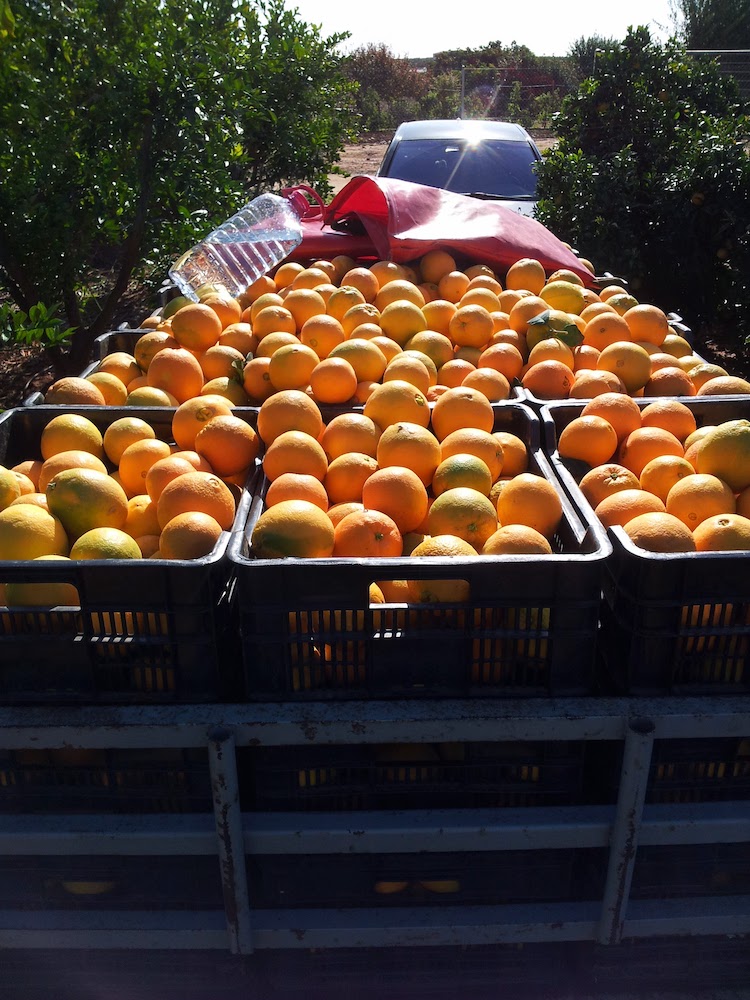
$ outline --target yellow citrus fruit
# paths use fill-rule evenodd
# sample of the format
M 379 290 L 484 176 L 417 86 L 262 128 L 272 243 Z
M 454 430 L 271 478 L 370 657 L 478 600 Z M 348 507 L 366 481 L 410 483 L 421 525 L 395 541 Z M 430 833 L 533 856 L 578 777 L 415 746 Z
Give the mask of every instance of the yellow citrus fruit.
M 651 360 L 649 354 L 641 347 L 634 343 L 626 341 L 608 345 L 601 350 L 596 363 L 597 368 L 610 371 L 620 378 L 628 393 L 633 394 L 645 386 L 651 376 Z
M 467 580 L 453 577 L 446 579 L 407 580 L 408 603 L 453 603 L 468 601 L 470 594 L 470 586 Z M 470 543 L 454 535 L 446 534 L 426 538 L 410 552 L 413 558 L 436 557 L 444 561 L 476 556 L 477 551 Z
M 562 502 L 555 487 L 545 477 L 529 472 L 525 472 L 517 475 L 505 484 L 497 499 L 497 513 L 500 524 L 521 524 L 534 528 L 547 538 L 551 538 L 557 530 L 563 516 Z
M 71 542 L 92 528 L 103 527 L 122 528 L 127 520 L 128 508 L 128 498 L 123 488 L 110 475 L 91 469 L 68 469 L 57 474 L 45 489 L 50 513 L 59 519 Z
M 89 452 L 74 450 L 64 452 L 60 452 L 44 462 L 40 471 L 38 482 L 38 491 L 45 494 L 48 485 L 57 474 L 67 469 L 82 468 L 93 469 L 103 474 L 107 474 L 107 468 L 103 461 Z
M 201 512 L 188 511 L 177 515 L 168 522 L 161 531 L 159 547 L 160 557 L 170 560 L 186 560 L 203 558 L 212 552 L 221 536 L 222 529 L 218 522 L 211 515 Z
M 113 527 L 97 527 L 87 531 L 76 540 L 70 550 L 70 558 L 76 560 L 123 559 L 139 559 L 143 558 L 140 547 L 136 541 L 123 530 Z
M 509 525 L 500 526 L 485 543 L 481 551 L 482 555 L 523 554 L 552 554 L 552 549 L 546 537 L 533 528 L 523 525 Z
M 547 282 L 538 294 L 552 308 L 575 314 L 579 314 L 586 303 L 583 289 L 579 284 L 563 279 Z
M 45 460 L 63 451 L 76 450 L 88 451 L 99 458 L 103 458 L 104 452 L 102 435 L 97 426 L 87 417 L 73 413 L 64 413 L 52 418 L 44 427 L 41 434 L 40 447 L 42 456 Z
M 304 500 L 286 500 L 262 512 L 253 529 L 251 539 L 252 552 L 258 559 L 295 558 L 326 558 L 332 555 L 334 547 L 334 527 L 327 514 L 314 504 Z
M 106 405 L 111 406 L 120 406 L 124 405 L 127 395 L 128 390 L 124 384 L 116 375 L 106 372 L 94 372 L 84 377 L 90 382 L 97 387 L 102 394 Z
M 60 519 L 38 506 L 30 504 L 17 505 L 13 504 L 0 512 L 0 561 L 16 561 L 29 560 L 46 555 L 68 556 L 69 540 Z
M 21 496 L 21 486 L 18 476 L 11 470 L 4 467 L 0 467 L 0 510 L 4 509 Z
M 352 338 L 337 345 L 330 351 L 328 358 L 342 358 L 350 363 L 355 372 L 358 382 L 367 381 L 379 381 L 382 377 L 387 365 L 386 357 L 380 348 L 370 340 Z
M 697 551 L 745 551 L 750 550 L 750 519 L 736 513 L 714 515 L 704 520 L 693 532 L 693 536 Z
M 743 419 L 722 422 L 702 438 L 696 461 L 698 472 L 711 474 L 726 482 L 735 493 L 739 493 L 750 485 L 750 421 Z
M 156 438 L 156 433 L 152 426 L 141 418 L 128 416 L 116 419 L 105 429 L 103 437 L 103 445 L 106 456 L 114 465 L 118 465 L 123 452 L 127 446 L 137 441 Z
M 458 487 L 467 487 L 478 491 L 488 497 L 494 480 L 485 462 L 476 456 L 468 453 L 457 453 L 442 460 L 435 471 L 432 481 L 432 491 L 436 497 L 450 489 Z
M 673 455 L 663 455 L 652 459 L 643 467 L 639 480 L 641 488 L 656 495 L 665 503 L 671 488 L 680 480 L 695 473 L 695 469 L 687 459 Z
M 487 496 L 475 489 L 464 487 L 453 487 L 437 496 L 429 509 L 427 517 L 428 530 L 431 536 L 451 534 L 469 543 L 476 551 L 480 551 L 486 541 L 498 527 L 498 515 L 492 503 Z

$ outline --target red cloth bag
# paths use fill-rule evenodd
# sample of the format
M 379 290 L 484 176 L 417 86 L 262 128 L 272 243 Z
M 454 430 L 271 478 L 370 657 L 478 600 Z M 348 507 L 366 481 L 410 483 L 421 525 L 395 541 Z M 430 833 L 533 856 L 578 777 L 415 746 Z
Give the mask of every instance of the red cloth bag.
M 406 181 L 361 175 L 354 177 L 333 199 L 321 215 L 317 208 L 303 221 L 303 241 L 295 254 L 298 258 L 347 253 L 355 257 L 371 255 L 400 262 L 412 261 L 437 246 L 493 267 L 497 272 L 505 272 L 509 266 L 521 257 L 537 258 L 549 273 L 561 267 L 573 270 L 590 288 L 596 280 L 572 251 L 539 222 L 508 209 L 500 203 L 482 200 Z

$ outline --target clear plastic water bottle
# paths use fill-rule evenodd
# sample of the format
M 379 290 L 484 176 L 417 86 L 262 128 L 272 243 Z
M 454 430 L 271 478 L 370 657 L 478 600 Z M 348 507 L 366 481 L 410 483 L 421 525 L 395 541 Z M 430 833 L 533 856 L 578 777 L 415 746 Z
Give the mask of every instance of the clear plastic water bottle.
M 169 275 L 184 296 L 198 301 L 198 289 L 207 284 L 224 286 L 228 293 L 236 298 L 246 287 L 286 258 L 302 241 L 301 219 L 310 206 L 301 189 L 293 188 L 280 195 L 265 193 L 257 197 L 179 258 L 169 271 Z

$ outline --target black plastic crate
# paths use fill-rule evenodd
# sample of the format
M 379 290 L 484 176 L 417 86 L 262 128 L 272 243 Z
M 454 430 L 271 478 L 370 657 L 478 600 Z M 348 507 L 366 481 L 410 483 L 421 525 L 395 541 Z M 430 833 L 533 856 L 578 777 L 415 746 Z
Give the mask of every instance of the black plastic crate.
M 260 908 L 346 908 L 472 905 L 495 905 L 580 899 L 584 884 L 579 872 L 585 865 L 589 849 L 545 850 L 456 853 L 288 855 L 250 856 L 246 858 L 250 897 Z
M 409 558 L 391 559 L 254 560 L 249 539 L 263 507 L 263 492 L 245 500 L 246 507 L 239 518 L 243 528 L 234 534 L 227 551 L 236 571 L 241 642 L 248 698 L 256 700 L 316 700 L 369 697 L 510 696 L 582 695 L 591 692 L 603 566 L 611 547 L 599 522 L 585 523 L 559 483 L 539 443 L 539 420 L 527 405 L 510 402 L 495 405 L 495 428 L 514 432 L 528 444 L 530 470 L 554 483 L 563 501 L 563 519 L 553 542 L 553 556 L 481 556 L 447 561 Z M 472 592 L 468 603 L 411 605 L 397 604 L 369 605 L 369 586 L 380 580 L 445 579 L 468 580 Z
M 207 752 L 204 748 L 186 749 L 151 748 L 139 750 L 80 750 L 76 749 L 0 751 L 0 813 L 195 813 L 212 811 L 212 797 Z
M 745 666 L 750 647 L 750 578 L 747 552 L 651 553 L 636 547 L 618 525 L 607 531 L 613 548 L 606 562 L 600 648 L 607 686 L 613 693 L 634 695 L 737 693 L 750 692 L 750 670 Z M 577 485 L 584 470 L 581 463 L 563 462 L 556 453 L 556 439 L 563 428 L 582 411 L 584 401 L 564 401 L 543 407 L 544 440 L 554 468 L 570 497 L 581 505 L 586 503 Z M 750 416 L 750 399 L 746 396 L 684 398 L 699 427 Z M 637 400 L 642 407 L 650 401 Z
M 747 843 L 724 843 L 688 845 L 651 845 L 639 847 L 636 855 L 630 898 L 637 899 L 664 899 L 732 895 L 747 895 L 750 891 L 750 851 Z
M 131 354 L 137 342 L 144 334 L 151 332 L 151 328 L 128 328 L 109 332 L 98 336 L 94 342 L 92 361 L 99 362 L 111 353 L 120 352 Z
M 224 532 L 210 555 L 193 560 L 0 561 L 0 582 L 71 583 L 78 591 L 79 607 L 57 610 L 30 608 L 0 609 L 0 699 L 4 704 L 98 702 L 125 703 L 218 701 L 237 698 L 238 675 L 232 658 L 223 654 L 232 620 L 230 568 L 226 555 L 230 532 Z M 41 433 L 48 421 L 64 410 L 58 407 L 41 405 L 13 409 L 0 415 L 0 462 L 8 466 L 38 456 Z M 102 431 L 120 416 L 142 416 L 163 440 L 171 440 L 172 408 L 139 408 L 65 407 L 64 412 L 84 414 Z
M 243 808 L 257 810 L 331 811 L 389 809 L 508 808 L 581 804 L 584 796 L 584 743 L 555 741 L 497 743 L 377 744 L 373 745 L 252 748 L 240 751 L 240 774 L 244 777 L 242 793 Z

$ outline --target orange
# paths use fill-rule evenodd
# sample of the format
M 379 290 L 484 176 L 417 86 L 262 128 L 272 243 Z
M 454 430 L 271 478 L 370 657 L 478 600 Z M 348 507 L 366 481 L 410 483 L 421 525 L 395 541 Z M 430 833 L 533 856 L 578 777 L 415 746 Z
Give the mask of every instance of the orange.
M 63 413 L 52 418 L 42 429 L 40 443 L 41 456 L 45 460 L 62 451 L 77 450 L 87 451 L 99 458 L 103 458 L 104 454 L 102 434 L 94 422 L 82 415 L 73 413 Z
M 437 369 L 454 358 L 452 341 L 446 335 L 433 329 L 428 329 L 417 333 L 405 344 L 405 349 L 419 351 L 431 359 Z
M 502 311 L 509 314 L 513 306 L 519 301 L 524 298 L 530 297 L 533 293 L 528 290 L 516 289 L 506 289 L 497 297 Z
M 127 517 L 121 529 L 135 539 L 144 535 L 158 535 L 160 531 L 156 510 L 156 504 L 148 494 L 142 494 L 131 497 L 127 502 Z
M 678 480 L 670 489 L 665 502 L 667 512 L 676 516 L 689 528 L 693 530 L 708 517 L 716 515 L 736 512 L 736 503 L 734 493 L 724 481 L 713 475 L 700 473 L 693 473 Z
M 282 332 L 296 334 L 297 328 L 295 317 L 285 305 L 277 304 L 271 304 L 259 309 L 252 319 L 252 332 L 261 341 L 271 333 Z
M 511 477 L 528 470 L 528 450 L 524 441 L 517 435 L 508 431 L 500 430 L 492 433 L 492 437 L 500 446 L 502 457 L 502 475 Z M 449 439 L 443 442 L 444 447 Z
M 105 405 L 112 406 L 120 406 L 124 405 L 127 395 L 128 390 L 119 378 L 112 373 L 96 371 L 84 377 L 90 382 L 98 388 L 104 399 Z
M 430 373 L 424 363 L 418 358 L 414 356 L 409 357 L 403 351 L 388 363 L 382 376 L 383 382 L 399 379 L 408 382 L 426 394 L 431 385 Z
M 210 307 L 218 317 L 221 323 L 222 330 L 233 323 L 239 322 L 243 309 L 238 300 L 230 295 L 222 291 L 218 291 L 205 295 L 200 295 L 200 302 Z
M 539 295 L 546 282 L 546 274 L 543 266 L 536 258 L 524 257 L 511 264 L 506 273 L 505 284 L 506 289 L 522 289 L 530 291 L 533 295 Z
M 314 504 L 304 500 L 285 500 L 266 510 L 259 517 L 251 536 L 252 553 L 256 558 L 269 559 L 290 557 L 297 558 L 326 558 L 332 556 L 334 545 L 334 527 L 327 514 Z
M 382 330 L 379 325 L 373 322 L 360 323 L 360 324 L 353 329 L 351 333 L 346 339 L 360 339 L 373 340 L 380 346 L 380 342 L 385 342 L 389 347 L 389 352 L 384 351 L 387 359 L 401 351 L 401 346 L 397 344 L 392 340 L 384 335 Z M 393 352 L 391 345 L 395 345 L 396 350 Z
M 345 338 L 351 337 L 354 330 L 359 326 L 369 324 L 379 327 L 380 311 L 372 302 L 365 302 L 356 304 L 346 311 L 340 323 Z M 328 320 L 339 321 L 329 315 Z
M 696 429 L 696 420 L 694 414 L 684 403 L 672 398 L 657 400 L 646 405 L 641 412 L 641 418 L 642 426 L 653 426 L 660 427 L 673 433 L 683 443 Z
M 222 529 L 218 522 L 211 515 L 198 511 L 188 511 L 177 515 L 165 525 L 160 535 L 159 550 L 160 558 L 182 560 L 199 559 L 210 555 L 222 535 Z
M 636 516 L 626 523 L 624 530 L 634 544 L 647 551 L 664 553 L 673 552 L 694 552 L 696 547 L 692 533 L 679 519 L 668 513 L 658 512 L 648 512 Z
M 416 285 L 405 279 L 397 278 L 380 287 L 374 299 L 373 303 L 382 315 L 387 307 L 396 303 L 409 303 L 418 307 L 421 313 L 421 309 L 425 304 L 424 295 Z
M 503 445 L 495 435 L 484 429 L 468 427 L 461 427 L 446 435 L 440 443 L 441 461 L 456 455 L 467 454 L 480 459 L 487 466 L 493 482 L 499 477 L 503 469 L 505 457 Z
M 569 398 L 591 400 L 608 393 L 618 392 L 625 395 L 625 388 L 618 378 L 612 373 L 608 371 L 591 371 L 583 369 L 575 373 L 575 378 L 569 393 Z
M 380 285 L 377 276 L 373 273 L 371 269 L 363 266 L 358 266 L 348 270 L 341 279 L 339 285 L 354 287 L 360 291 L 368 303 L 373 303 L 380 289 Z
M 555 534 L 563 515 L 562 503 L 555 487 L 543 477 L 530 472 L 524 472 L 517 475 L 507 483 L 499 494 L 497 501 L 497 516 L 500 524 L 521 524 L 534 528 L 549 539 Z
M 745 395 L 750 394 L 750 382 L 738 376 L 716 376 L 704 382 L 696 394 L 702 396 L 717 395 Z
M 268 446 L 263 459 L 263 468 L 266 476 L 271 482 L 285 472 L 292 472 L 312 475 L 323 481 L 328 468 L 328 460 L 320 443 L 307 432 L 295 430 L 289 430 L 277 435 Z
M 437 383 L 437 376 L 438 368 L 432 359 L 425 353 L 418 349 L 412 349 L 407 346 L 400 354 L 402 359 L 416 359 L 427 369 L 429 380 L 429 384 L 428 388 Z M 395 358 L 390 358 L 389 364 Z
M 605 302 L 614 295 L 621 294 L 623 291 L 623 287 L 616 284 L 609 284 L 602 287 L 599 291 L 599 297 L 601 301 Z
M 293 316 L 297 331 L 301 331 L 304 323 L 314 316 L 326 314 L 327 305 L 325 300 L 315 289 L 309 288 L 294 288 L 284 297 L 284 306 Z
M 244 290 L 243 295 L 249 303 L 253 302 L 263 294 L 275 291 L 277 286 L 274 280 L 270 275 L 264 274 L 248 285 Z
M 681 442 L 670 432 L 658 427 L 641 427 L 631 432 L 621 444 L 618 454 L 618 461 L 639 476 L 648 461 L 661 455 L 673 455 L 681 457 L 685 454 Z
M 644 387 L 651 377 L 651 360 L 649 354 L 641 347 L 634 343 L 625 341 L 611 344 L 601 349 L 596 365 L 597 369 L 609 371 L 617 375 L 625 387 L 626 391 L 631 395 Z
M 436 497 L 450 489 L 458 487 L 468 487 L 488 496 L 493 483 L 493 478 L 487 465 L 482 459 L 467 453 L 458 453 L 443 459 L 438 466 L 432 480 L 432 492 Z
M 386 357 L 377 345 L 368 340 L 350 339 L 338 344 L 329 352 L 329 358 L 337 357 L 348 361 L 354 370 L 358 381 L 380 381 L 387 365 Z
M 283 299 L 278 292 L 264 292 L 253 301 L 250 306 L 245 308 L 241 318 L 241 322 L 246 322 L 254 326 L 255 319 L 260 311 L 271 306 L 283 306 Z
M 126 522 L 128 511 L 128 499 L 122 487 L 106 473 L 97 470 L 76 468 L 65 470 L 57 474 L 46 488 L 46 493 L 49 512 L 60 520 L 71 542 L 90 529 L 100 527 L 111 527 L 122 528 Z
M 471 283 L 457 304 L 459 308 L 471 305 L 481 305 L 491 314 L 500 310 L 498 294 L 486 287 L 471 287 Z
M 457 305 L 445 299 L 438 298 L 427 303 L 421 308 L 429 329 L 447 337 L 450 320 L 457 310 Z
M 199 395 L 204 383 L 204 377 L 199 362 L 192 353 L 184 348 L 164 348 L 153 357 L 147 373 L 149 386 L 160 389 L 168 393 L 181 403 L 190 398 Z
M 491 314 L 493 321 L 494 331 L 489 343 L 502 342 L 506 342 L 514 344 L 520 350 L 522 350 L 523 340 L 522 335 L 511 329 L 509 325 L 509 317 L 507 313 L 502 311 L 493 311 Z
M 491 367 L 478 367 L 475 371 L 468 373 L 461 384 L 465 387 L 476 389 L 492 403 L 508 399 L 511 391 L 509 381 L 503 374 Z
M 332 505 L 328 510 L 328 515 L 331 522 L 335 527 L 343 517 L 354 511 L 362 511 L 365 509 L 362 502 L 352 501 Z
M 342 323 L 344 316 L 349 309 L 358 304 L 364 304 L 366 300 L 363 294 L 357 289 L 351 286 L 343 286 L 336 289 L 331 295 L 326 304 L 326 312 Z
M 72 546 L 70 552 L 70 558 L 74 560 L 129 559 L 142 559 L 142 554 L 139 546 L 133 538 L 121 529 L 106 526 L 91 529 L 83 534 Z
M 476 370 L 476 366 L 468 361 L 457 358 L 454 358 L 441 366 L 438 372 L 439 384 L 445 385 L 449 388 L 455 388 L 461 386 L 465 377 L 471 372 Z
M 299 390 L 284 390 L 275 393 L 261 404 L 257 418 L 257 430 L 262 440 L 268 447 L 278 435 L 289 430 L 297 430 L 302 431 L 317 439 L 323 429 L 323 421 L 317 404 L 305 393 Z
M 293 499 L 302 499 L 314 504 L 324 511 L 328 511 L 329 499 L 323 484 L 316 477 L 306 474 L 284 473 L 268 485 L 265 497 L 265 506 L 269 508 L 282 501 Z
M 393 466 L 406 467 L 416 474 L 426 487 L 431 483 L 436 469 L 441 461 L 441 445 L 431 431 L 422 425 L 406 421 L 397 421 L 386 428 L 381 435 L 377 444 L 376 456 L 378 465 L 381 469 Z
M 630 396 L 616 392 L 605 392 L 587 401 L 581 412 L 582 416 L 596 415 L 605 419 L 614 428 L 619 444 L 632 432 L 641 426 L 641 411 L 638 405 Z
M 619 491 L 603 499 L 595 508 L 595 513 L 606 528 L 615 525 L 624 525 L 635 516 L 650 512 L 666 512 L 665 506 L 659 497 L 644 490 L 638 488 Z
M 521 298 L 511 306 L 509 310 L 505 310 L 508 314 L 508 322 L 511 329 L 520 334 L 525 335 L 528 330 L 529 321 L 550 309 L 548 303 L 538 295 L 530 295 Z
M 419 304 L 406 299 L 397 299 L 383 306 L 379 318 L 379 324 L 383 333 L 403 347 L 414 335 L 427 329 L 427 321 Z
M 583 343 L 600 351 L 616 343 L 628 342 L 634 340 L 631 334 L 630 329 L 624 318 L 612 310 L 601 312 L 588 320 L 583 332 Z
M 271 357 L 268 372 L 270 380 L 274 387 L 279 390 L 290 389 L 303 389 L 309 384 L 310 376 L 320 360 L 315 352 L 309 347 L 298 343 L 285 345 L 276 350 Z
M 441 278 L 452 271 L 456 270 L 456 261 L 452 254 L 442 249 L 435 249 L 429 251 L 422 256 L 419 263 L 419 267 L 423 280 L 427 282 L 438 284 Z
M 529 367 L 542 361 L 553 360 L 560 361 L 572 371 L 574 366 L 574 357 L 573 350 L 566 344 L 556 337 L 545 337 L 534 344 L 529 353 L 527 363 Z
M 470 586 L 468 581 L 455 578 L 441 579 L 407 580 L 408 603 L 456 603 L 468 601 L 470 594 Z M 447 534 L 428 538 L 418 544 L 412 551 L 411 556 L 416 558 L 429 557 L 441 558 L 442 562 L 476 556 L 477 552 L 471 544 L 453 535 Z
M 692 346 L 686 339 L 673 332 L 669 332 L 664 339 L 660 346 L 662 351 L 673 356 L 678 359 L 683 357 L 692 356 Z
M 127 386 L 131 381 L 142 373 L 133 355 L 127 352 L 122 351 L 111 353 L 101 360 L 97 366 L 96 371 L 114 374 L 117 377 Z
M 340 404 L 348 402 L 355 394 L 358 382 L 356 372 L 350 363 L 345 358 L 337 357 L 330 357 L 319 362 L 313 369 L 310 375 L 309 381 L 313 396 L 319 402 L 325 404 Z
M 467 346 L 455 346 L 454 351 L 454 357 L 459 360 L 469 361 L 475 368 L 478 367 L 479 358 L 482 352 L 482 348 Z
M 65 452 L 61 452 L 45 461 L 40 470 L 38 482 L 38 491 L 45 494 L 48 485 L 58 473 L 68 469 L 83 468 L 92 469 L 106 474 L 107 469 L 102 460 L 88 452 L 77 450 L 72 450 Z
M 157 501 L 166 484 L 181 475 L 196 471 L 195 467 L 185 456 L 175 453 L 159 459 L 150 466 L 146 473 L 145 480 L 145 492 L 152 501 Z M 144 532 L 150 534 L 155 532 Z
M 552 554 L 552 549 L 546 537 L 534 529 L 525 525 L 510 524 L 499 527 L 485 543 L 481 551 L 481 555 L 524 554 Z
M 466 273 L 457 269 L 445 273 L 437 283 L 438 293 L 438 297 L 454 303 L 458 302 L 467 290 L 470 280 Z
M 28 504 L 12 505 L 0 512 L 0 561 L 25 561 L 48 555 L 67 556 L 69 547 L 67 535 L 60 520 L 42 507 Z
M 338 504 L 352 501 L 356 502 L 361 501 L 364 483 L 372 474 L 378 470 L 378 462 L 371 456 L 357 452 L 351 452 L 337 457 L 330 462 L 323 480 L 323 484 L 331 504 Z
M 422 522 L 427 514 L 429 504 L 426 487 L 417 474 L 408 468 L 400 466 L 390 466 L 373 472 L 365 482 L 362 491 L 362 501 L 365 507 L 381 511 L 393 519 L 402 534 L 416 530 Z
M 331 280 L 336 283 L 340 283 L 340 279 L 347 271 L 356 266 L 356 262 L 352 257 L 342 254 L 334 256 L 330 261 L 324 261 L 323 266 L 331 275 Z
M 650 344 L 651 349 L 650 356 L 652 373 L 664 367 L 674 368 L 676 359 L 672 356 L 668 354 L 661 353 Z
M 698 472 L 713 474 L 728 484 L 735 493 L 740 493 L 750 485 L 750 421 L 743 419 L 736 419 L 723 422 L 703 435 L 697 457 Z
M 198 358 L 205 380 L 226 376 L 227 377 L 234 376 L 239 367 L 240 372 L 244 367 L 245 357 L 241 352 L 231 347 L 217 343 L 201 354 Z
M 0 509 L 4 509 L 21 496 L 21 481 L 19 476 L 6 468 L 0 466 Z M 29 485 L 31 488 L 28 492 L 33 492 L 33 484 L 28 480 Z
M 245 363 L 243 371 L 243 387 L 250 400 L 256 404 L 260 404 L 273 395 L 276 390 L 271 381 L 269 373 L 270 357 L 256 357 Z
M 330 273 L 314 265 L 310 265 L 297 273 L 291 283 L 291 288 L 295 289 L 302 288 L 313 289 L 320 285 L 328 282 L 330 277 Z
M 235 511 L 235 501 L 230 488 L 217 476 L 209 472 L 196 471 L 177 477 L 165 486 L 157 502 L 157 516 L 162 529 L 174 517 L 184 512 L 197 511 L 212 515 L 223 530 L 228 530 L 232 527 Z
M 582 286 L 569 280 L 560 279 L 547 282 L 539 293 L 539 297 L 545 300 L 551 309 L 558 309 L 570 313 L 579 314 L 582 308 L 587 304 Z
M 36 491 L 39 487 L 39 477 L 43 462 L 37 459 L 25 460 L 12 466 L 11 471 L 27 476 L 31 481 Z
M 471 427 L 491 432 L 494 424 L 494 413 L 491 403 L 482 393 L 469 387 L 461 386 L 449 390 L 442 394 L 434 404 L 431 419 L 432 429 L 440 442 L 450 433 L 461 428 Z
M 104 396 L 96 385 L 84 378 L 70 376 L 58 379 L 48 388 L 45 394 L 45 403 L 49 405 L 105 405 Z
M 210 305 L 203 302 L 192 302 L 177 310 L 172 317 L 171 333 L 180 346 L 195 351 L 203 351 L 216 344 L 222 331 L 224 324 L 218 314 Z M 239 308 L 232 321 L 239 321 L 240 315 Z
M 632 339 L 636 341 L 646 341 L 660 347 L 669 333 L 669 324 L 666 314 L 656 306 L 648 304 L 637 304 L 626 310 L 623 316 L 630 330 Z
M 558 452 L 561 457 L 580 460 L 593 467 L 609 462 L 617 450 L 618 444 L 617 434 L 611 424 L 603 417 L 594 414 L 582 415 L 572 419 L 561 431 L 558 441 Z
M 597 466 L 586 472 L 579 482 L 579 488 L 590 505 L 594 508 L 606 497 L 625 489 L 636 489 L 640 486 L 638 478 L 633 472 L 616 463 L 606 463 Z
M 654 396 L 692 396 L 696 394 L 696 390 L 688 374 L 677 366 L 671 367 L 666 366 L 653 371 L 650 378 L 643 388 L 643 395 L 647 397 Z
M 193 449 L 197 433 L 203 428 L 208 421 L 219 415 L 231 415 L 232 411 L 231 404 L 225 398 L 214 395 L 207 396 L 200 395 L 187 400 L 176 408 L 172 418 L 171 429 L 173 438 L 180 449 Z
M 206 459 L 215 473 L 223 478 L 235 476 L 251 468 L 258 456 L 261 443 L 256 432 L 248 422 L 232 414 L 220 414 L 208 420 L 195 436 L 194 448 L 197 453 Z
M 498 278 L 493 275 L 485 273 L 477 273 L 470 277 L 469 286 L 469 291 L 475 288 L 480 288 L 489 289 L 497 296 L 502 293 L 503 287 Z M 466 272 L 468 276 L 468 268 Z
M 501 373 L 510 382 L 520 377 L 524 364 L 523 356 L 518 348 L 510 343 L 495 342 L 483 350 L 479 360 L 479 367 L 486 368 L 492 368 Z
M 237 322 L 225 327 L 220 336 L 218 341 L 218 345 L 232 347 L 240 352 L 246 360 L 248 354 L 254 353 L 259 341 L 253 333 L 251 324 L 244 322 Z
M 549 360 L 539 362 L 527 369 L 521 380 L 523 388 L 528 390 L 531 394 L 541 399 L 563 399 L 568 397 L 574 380 L 574 376 L 569 367 L 560 361 Z
M 424 394 L 409 383 L 401 380 L 393 380 L 376 386 L 365 402 L 363 412 L 375 422 L 382 431 L 392 424 L 402 420 L 419 424 L 424 427 L 428 427 L 430 420 L 430 409 Z
M 641 472 L 639 481 L 641 488 L 656 495 L 665 503 L 669 492 L 673 485 L 687 476 L 694 474 L 695 470 L 689 461 L 685 458 L 673 455 L 662 455 L 647 462 Z
M 622 291 L 609 297 L 606 302 L 621 316 L 631 308 L 639 304 L 637 299 L 627 292 Z
M 588 323 L 589 320 L 604 313 L 613 313 L 616 311 L 605 302 L 597 300 L 584 307 L 579 315 L 583 319 Z
M 702 386 L 711 379 L 719 376 L 724 377 L 728 376 L 728 372 L 720 366 L 708 363 L 701 363 L 688 370 L 688 374 L 695 387 L 698 395 Z
M 133 389 L 129 389 L 125 405 L 135 407 L 148 407 L 152 406 L 175 407 L 179 404 L 179 400 L 173 395 L 162 388 L 154 387 L 147 385 L 142 385 Z
M 706 519 L 695 529 L 693 536 L 697 551 L 746 551 L 750 549 L 750 519 L 736 513 L 714 515 Z
M 334 543 L 333 556 L 347 558 L 369 558 L 376 557 L 397 558 L 403 554 L 403 539 L 398 527 L 394 520 L 385 513 L 374 509 L 366 509 L 361 511 L 349 513 L 339 521 L 334 530 Z
M 297 262 L 288 261 L 280 264 L 273 275 L 274 282 L 277 288 L 284 288 L 291 285 L 298 274 L 304 270 L 304 266 Z
M 320 433 L 319 439 L 329 460 L 330 461 L 349 452 L 359 452 L 375 458 L 381 433 L 380 429 L 371 418 L 361 413 L 346 413 L 335 416 Z
M 381 287 L 390 282 L 397 279 L 402 279 L 406 276 L 402 265 L 394 261 L 381 259 L 372 263 L 370 266 L 371 271 L 375 274 Z
M 285 346 L 298 346 L 300 342 L 296 334 L 281 331 L 270 333 L 265 336 L 259 344 L 256 353 L 256 357 L 266 357 L 271 358 L 278 349 Z
M 118 467 L 118 471 L 121 483 L 128 496 L 133 496 L 146 493 L 146 476 L 149 469 L 155 462 L 172 454 L 169 444 L 159 439 L 147 439 L 130 444 L 123 452 Z
M 492 503 L 487 496 L 474 489 L 466 487 L 456 487 L 447 490 L 438 496 L 430 506 L 427 521 L 430 536 L 438 536 L 448 534 L 453 535 L 469 543 L 476 551 L 480 551 L 485 542 L 498 528 L 498 516 Z

